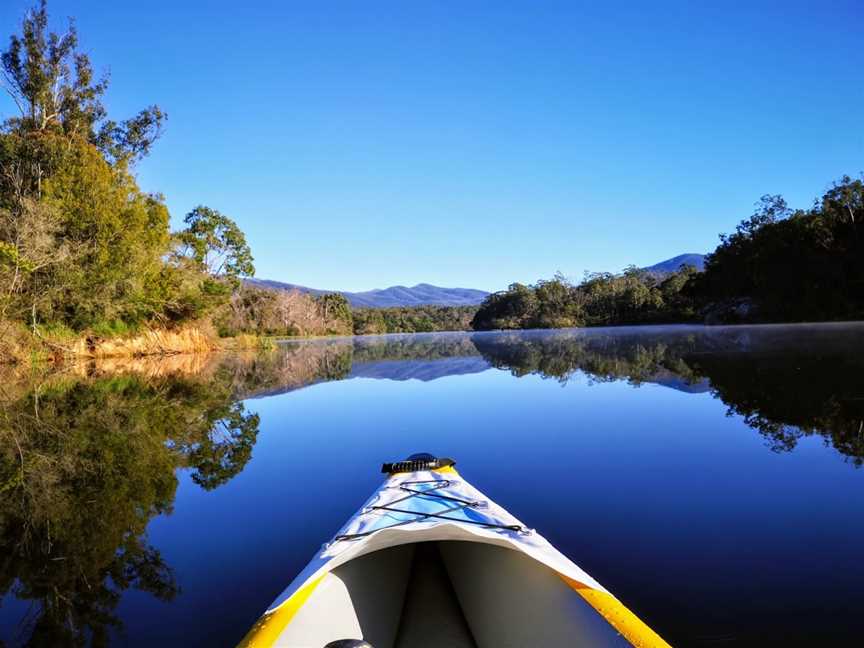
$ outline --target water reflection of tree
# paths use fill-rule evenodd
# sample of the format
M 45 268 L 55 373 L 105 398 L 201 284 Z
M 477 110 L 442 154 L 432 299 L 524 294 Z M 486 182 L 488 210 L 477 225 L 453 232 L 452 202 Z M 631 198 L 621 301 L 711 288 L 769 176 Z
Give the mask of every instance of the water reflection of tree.
M 726 403 L 731 414 L 740 415 L 747 424 L 764 436 L 775 451 L 791 451 L 803 436 L 819 435 L 856 466 L 864 465 L 864 389 L 860 378 L 864 373 L 864 327 L 835 327 L 815 328 L 720 329 L 698 332 L 596 332 L 570 331 L 536 334 L 477 334 L 472 341 L 492 366 L 510 370 L 515 376 L 534 374 L 565 381 L 579 371 L 594 381 L 626 380 L 637 385 L 647 382 L 669 384 L 672 376 L 689 386 L 708 379 L 713 395 Z
M 473 344 L 494 367 L 509 370 L 516 377 L 532 374 L 565 382 L 579 371 L 594 381 L 603 382 L 626 380 L 636 385 L 646 382 L 656 382 L 658 377 L 672 373 L 686 381 L 697 382 L 701 377 L 692 372 L 682 359 L 683 354 L 694 347 L 694 337 L 690 335 L 671 339 L 653 338 L 642 335 L 608 335 L 586 334 L 578 330 L 527 335 L 515 333 L 479 334 L 473 337 Z
M 716 396 L 729 406 L 730 413 L 740 415 L 748 425 L 762 434 L 775 451 L 793 450 L 802 437 L 820 435 L 857 467 L 864 464 L 864 389 L 860 378 L 864 373 L 864 360 L 861 349 L 823 350 L 811 347 L 807 352 L 797 351 L 738 354 L 734 356 L 704 354 L 690 360 L 695 370 L 708 376 Z
M 353 361 L 358 363 L 385 360 L 431 361 L 448 358 L 477 356 L 478 352 L 468 335 L 462 333 L 440 334 L 394 335 L 366 337 L 358 337 L 353 342 Z
M 383 360 L 433 361 L 443 358 L 481 356 L 493 366 L 520 376 L 532 374 L 565 382 L 579 372 L 593 382 L 626 381 L 635 385 L 653 383 L 690 391 L 710 391 L 763 436 L 774 450 L 792 450 L 802 436 L 818 434 L 858 466 L 864 461 L 864 393 L 859 386 L 864 367 L 864 326 L 835 325 L 820 327 L 635 328 L 508 332 L 442 335 L 380 336 L 290 345 L 251 360 L 235 357 L 237 393 L 245 397 L 290 391 L 318 382 L 343 379 L 351 374 L 352 365 Z
M 179 587 L 169 566 L 147 540 L 145 527 L 153 516 L 171 511 L 177 485 L 176 468 L 190 468 L 194 480 L 205 488 L 215 488 L 239 472 L 250 458 L 258 428 L 258 418 L 233 401 L 227 380 L 178 378 L 146 379 L 135 375 L 95 379 L 65 378 L 7 390 L 0 404 L 0 593 L 36 603 L 19 630 L 24 646 L 107 645 L 109 633 L 122 627 L 114 611 L 124 590 L 134 588 L 171 601 Z

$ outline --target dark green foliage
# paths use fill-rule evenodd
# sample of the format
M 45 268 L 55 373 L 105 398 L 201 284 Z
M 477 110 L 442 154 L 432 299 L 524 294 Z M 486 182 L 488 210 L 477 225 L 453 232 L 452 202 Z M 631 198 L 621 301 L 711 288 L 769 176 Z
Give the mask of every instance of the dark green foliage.
M 0 135 L 0 193 L 0 247 L 7 251 L 0 263 L 0 316 L 34 323 L 57 322 L 79 329 L 107 320 L 122 320 L 133 324 L 150 318 L 161 312 L 158 296 L 154 291 L 169 241 L 168 212 L 161 197 L 142 193 L 129 173 L 123 167 L 112 167 L 91 144 L 51 133 L 23 135 L 13 133 Z
M 352 329 L 352 314 L 349 302 L 345 296 L 339 293 L 328 293 L 315 298 L 319 310 L 325 323 L 326 331 L 327 334 L 341 334 L 350 333 Z
M 200 205 L 186 215 L 184 222 L 188 227 L 175 235 L 178 245 L 177 255 L 190 261 L 201 272 L 215 278 L 225 278 L 237 286 L 242 277 L 254 276 L 253 258 L 243 233 L 234 221 L 215 209 Z
M 157 106 L 150 106 L 131 119 L 119 123 L 109 119 L 101 99 L 108 87 L 108 78 L 95 79 L 89 57 L 78 50 L 77 32 L 71 22 L 62 34 L 48 31 L 47 0 L 43 0 L 25 16 L 20 35 L 12 34 L 9 47 L 0 58 L 7 91 L 20 113 L 6 120 L 3 125 L 7 132 L 53 132 L 83 140 L 97 147 L 111 162 L 132 162 L 148 153 L 159 135 L 166 116 Z
M 694 278 L 687 291 L 705 305 L 745 299 L 751 304 L 757 319 L 765 321 L 789 321 L 859 319 L 864 317 L 864 182 L 844 175 L 810 209 L 790 211 L 780 196 L 764 196 L 752 218 L 741 223 L 733 234 L 721 237 L 721 245 L 707 258 L 704 274 Z
M 353 332 L 358 335 L 367 334 L 404 333 L 470 330 L 470 322 L 476 311 L 475 307 L 466 306 L 454 307 L 428 305 L 426 306 L 383 308 L 363 308 L 353 310 Z
M 673 322 L 691 320 L 694 315 L 692 299 L 683 294 L 683 289 L 695 271 L 691 266 L 685 266 L 676 273 L 661 278 L 632 266 L 619 275 L 608 273 L 588 275 L 580 285 L 573 285 L 560 275 L 548 281 L 541 281 L 534 285 L 512 284 L 508 290 L 490 295 L 481 306 L 471 324 L 475 330 L 536 328 L 556 328 Z
M 485 299 L 472 320 L 472 327 L 477 330 L 531 328 L 533 324 L 533 319 L 538 309 L 538 300 L 534 287 L 517 283 L 510 285 L 507 291 L 492 294 Z
M 242 232 L 232 220 L 210 208 L 198 207 L 186 217 L 187 228 L 172 240 L 164 197 L 141 192 L 129 167 L 149 151 L 159 135 L 166 115 L 154 105 L 128 120 L 112 121 L 102 102 L 108 79 L 95 80 L 88 56 L 78 51 L 77 33 L 71 24 L 62 34 L 50 32 L 45 1 L 26 14 L 19 33 L 11 37 L 9 47 L 0 57 L 6 87 L 19 113 L 4 120 L 0 129 L 0 319 L 27 323 L 35 335 L 41 326 L 63 326 L 75 330 L 131 330 L 147 323 L 172 324 L 204 317 L 228 300 L 239 278 L 253 274 L 252 258 Z
M 864 319 L 864 179 L 843 176 L 810 209 L 791 211 L 781 196 L 763 195 L 754 214 L 729 235 L 721 235 L 721 244 L 706 259 L 705 272 L 699 273 L 689 266 L 663 278 L 631 266 L 619 274 L 590 274 L 576 287 L 559 276 L 532 286 L 516 284 L 485 299 L 472 323 L 475 329 L 560 328 L 564 327 L 704 321 L 711 323 L 755 321 L 806 321 Z

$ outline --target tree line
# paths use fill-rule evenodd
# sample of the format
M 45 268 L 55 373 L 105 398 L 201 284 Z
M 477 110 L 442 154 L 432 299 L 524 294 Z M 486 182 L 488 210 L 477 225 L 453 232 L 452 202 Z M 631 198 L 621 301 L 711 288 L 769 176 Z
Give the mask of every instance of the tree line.
M 367 308 L 353 310 L 353 331 L 356 335 L 390 333 L 405 333 L 470 330 L 470 323 L 478 308 L 471 306 L 448 306 L 427 305 L 423 306 L 379 308 Z
M 631 266 L 621 274 L 603 273 L 589 273 L 581 283 L 573 284 L 560 274 L 549 280 L 542 280 L 533 285 L 513 284 L 505 291 L 490 295 L 480 307 L 472 321 L 472 327 L 477 330 L 539 328 L 558 328 L 623 324 L 643 324 L 676 321 L 692 317 L 693 307 L 690 299 L 683 294 L 683 287 L 696 271 L 692 266 L 686 266 L 665 278 Z
M 317 296 L 295 290 L 287 291 L 244 285 L 233 294 L 226 307 L 215 314 L 214 319 L 219 335 L 230 336 L 242 333 L 268 336 L 353 335 L 468 330 L 477 307 L 453 307 L 430 305 L 426 306 L 352 309 L 347 299 L 341 293 L 328 293 Z
M 721 323 L 863 319 L 864 311 L 864 180 L 843 176 L 809 209 L 791 210 L 781 196 L 762 196 L 753 215 L 741 223 L 731 235 L 721 235 L 717 249 L 707 256 L 703 273 L 686 264 L 673 273 L 657 273 L 631 266 L 620 273 L 589 273 L 576 285 L 560 274 L 532 285 L 513 283 L 507 290 L 490 295 L 478 308 L 433 306 L 351 309 L 345 297 L 335 294 L 319 296 L 246 288 L 232 298 L 230 307 L 219 319 L 222 334 L 241 332 L 271 335 L 298 335 L 408 333 L 455 330 L 529 329 L 698 322 Z
M 834 183 L 810 208 L 791 210 L 781 195 L 764 195 L 757 204 L 756 211 L 729 235 L 721 235 L 717 249 L 706 257 L 704 273 L 686 265 L 665 277 L 631 266 L 619 274 L 589 274 L 577 285 L 560 275 L 529 285 L 514 283 L 506 290 L 489 296 L 478 310 L 471 327 L 480 330 L 691 322 L 720 323 L 849 320 L 864 319 L 864 178 L 843 177 Z

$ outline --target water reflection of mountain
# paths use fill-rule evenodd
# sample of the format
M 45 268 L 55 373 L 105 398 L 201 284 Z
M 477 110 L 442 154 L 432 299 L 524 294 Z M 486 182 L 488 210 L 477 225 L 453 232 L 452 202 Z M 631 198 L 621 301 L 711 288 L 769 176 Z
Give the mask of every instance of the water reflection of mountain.
M 390 361 L 386 360 L 355 363 L 348 377 L 357 378 L 385 379 L 398 381 L 415 380 L 426 382 L 449 376 L 472 374 L 480 373 L 492 367 L 484 358 L 479 357 L 458 357 L 418 361 L 402 360 Z
M 354 342 L 352 369 L 348 377 L 382 379 L 401 381 L 414 379 L 426 382 L 449 376 L 479 373 L 490 368 L 489 363 L 480 355 L 468 336 L 461 333 L 435 335 L 389 336 L 357 338 Z
M 710 392 L 710 381 L 706 378 L 702 378 L 694 381 L 693 379 L 686 379 L 668 370 L 660 370 L 647 377 L 644 382 L 651 383 L 686 393 L 696 394 Z
M 273 352 L 264 355 L 232 358 L 227 361 L 240 365 L 237 370 L 244 375 L 243 385 L 238 385 L 238 394 L 244 398 L 257 398 L 281 394 L 322 382 L 355 378 L 363 378 L 402 381 L 411 380 L 430 381 L 449 376 L 478 373 L 490 368 L 489 363 L 481 356 L 468 335 L 460 333 L 446 334 L 391 335 L 284 343 Z

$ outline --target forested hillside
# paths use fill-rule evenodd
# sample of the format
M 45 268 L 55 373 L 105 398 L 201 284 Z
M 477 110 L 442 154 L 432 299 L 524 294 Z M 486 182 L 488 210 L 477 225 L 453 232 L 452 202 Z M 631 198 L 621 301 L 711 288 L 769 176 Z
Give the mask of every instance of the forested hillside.
M 576 286 L 561 276 L 532 285 L 512 284 L 507 290 L 487 297 L 472 322 L 474 329 L 554 327 L 687 322 L 728 323 L 751 322 L 784 322 L 864 319 L 864 178 L 841 177 L 809 209 L 790 209 L 781 195 L 762 196 L 753 215 L 741 223 L 731 235 L 721 235 L 719 247 L 706 257 L 704 273 L 687 264 L 671 274 L 630 267 L 621 274 L 591 274 Z
M 855 320 L 864 318 L 864 176 L 856 178 L 845 176 L 830 186 L 828 190 L 808 209 L 791 209 L 781 196 L 764 196 L 752 216 L 740 224 L 732 234 L 721 236 L 721 244 L 707 259 L 704 273 L 694 278 L 687 290 L 707 308 L 721 318 L 749 318 L 761 321 Z

